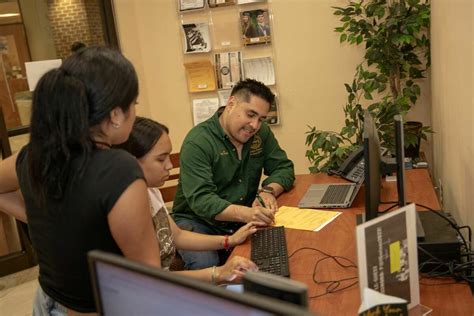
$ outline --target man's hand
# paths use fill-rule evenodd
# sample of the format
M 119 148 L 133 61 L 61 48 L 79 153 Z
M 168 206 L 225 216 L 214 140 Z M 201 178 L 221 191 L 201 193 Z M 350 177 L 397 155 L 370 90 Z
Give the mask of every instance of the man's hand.
M 243 206 L 234 204 L 230 205 L 220 213 L 215 216 L 215 220 L 222 221 L 228 221 L 248 223 L 253 222 L 262 222 L 263 225 L 271 225 L 274 221 L 274 217 L 277 209 L 276 202 L 275 198 L 265 196 L 261 198 L 266 200 L 272 208 L 260 206 L 262 205 L 257 202 L 259 201 L 254 201 L 252 207 Z
M 260 222 L 266 225 L 271 225 L 272 223 L 273 225 L 275 212 L 273 210 L 259 206 L 255 206 L 253 207 L 248 209 L 248 210 L 245 215 L 245 222 L 249 223 L 250 222 Z
M 274 195 L 270 193 L 262 192 L 259 193 L 259 194 L 263 201 L 265 205 L 261 205 L 263 204 L 256 198 L 253 203 L 252 205 L 253 207 L 260 206 L 267 208 L 271 210 L 275 213 L 277 212 L 278 208 L 278 204 L 276 199 Z

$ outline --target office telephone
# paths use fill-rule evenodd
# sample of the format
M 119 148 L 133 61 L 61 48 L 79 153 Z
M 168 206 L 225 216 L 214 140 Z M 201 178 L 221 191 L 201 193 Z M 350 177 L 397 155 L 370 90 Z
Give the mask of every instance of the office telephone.
M 337 171 L 333 171 L 332 173 L 342 177 L 343 178 L 355 183 L 363 182 L 364 178 L 364 156 L 363 147 L 360 148 L 352 152 L 348 157 L 342 164 Z

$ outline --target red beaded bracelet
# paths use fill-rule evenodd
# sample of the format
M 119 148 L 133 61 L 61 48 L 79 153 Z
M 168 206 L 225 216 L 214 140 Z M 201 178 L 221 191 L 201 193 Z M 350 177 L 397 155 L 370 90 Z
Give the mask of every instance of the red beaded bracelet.
M 229 237 L 230 236 L 226 235 L 223 237 L 225 238 L 224 241 L 224 248 L 225 250 L 229 250 L 230 247 L 229 242 Z

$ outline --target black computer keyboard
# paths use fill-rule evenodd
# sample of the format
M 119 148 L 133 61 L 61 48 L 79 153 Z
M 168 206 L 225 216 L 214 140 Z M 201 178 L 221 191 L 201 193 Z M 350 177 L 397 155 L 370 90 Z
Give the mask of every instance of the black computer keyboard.
M 288 255 L 285 234 L 284 226 L 279 226 L 258 230 L 251 238 L 251 260 L 256 263 L 260 271 L 267 272 L 282 276 L 289 277 Z

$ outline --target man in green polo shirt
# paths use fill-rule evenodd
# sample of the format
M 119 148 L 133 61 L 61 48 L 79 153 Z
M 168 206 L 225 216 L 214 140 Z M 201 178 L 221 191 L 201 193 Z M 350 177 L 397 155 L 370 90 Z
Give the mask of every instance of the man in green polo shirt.
M 173 217 L 180 227 L 201 233 L 217 235 L 230 235 L 244 223 L 256 222 L 260 225 L 270 225 L 278 208 L 276 197 L 284 191 L 291 188 L 295 179 L 293 164 L 279 145 L 273 133 L 265 122 L 266 117 L 275 97 L 269 88 L 255 80 L 248 79 L 238 83 L 233 89 L 226 106 L 219 109 L 211 118 L 191 129 L 184 141 L 180 153 L 180 178 L 173 207 Z M 203 252 L 179 251 L 188 269 L 200 269 L 220 264 L 218 251 Z M 234 246 L 227 236 L 223 239 L 222 245 L 226 248 Z M 259 186 L 262 170 L 267 177 L 263 182 L 260 191 Z M 263 203 L 255 199 L 258 190 Z

